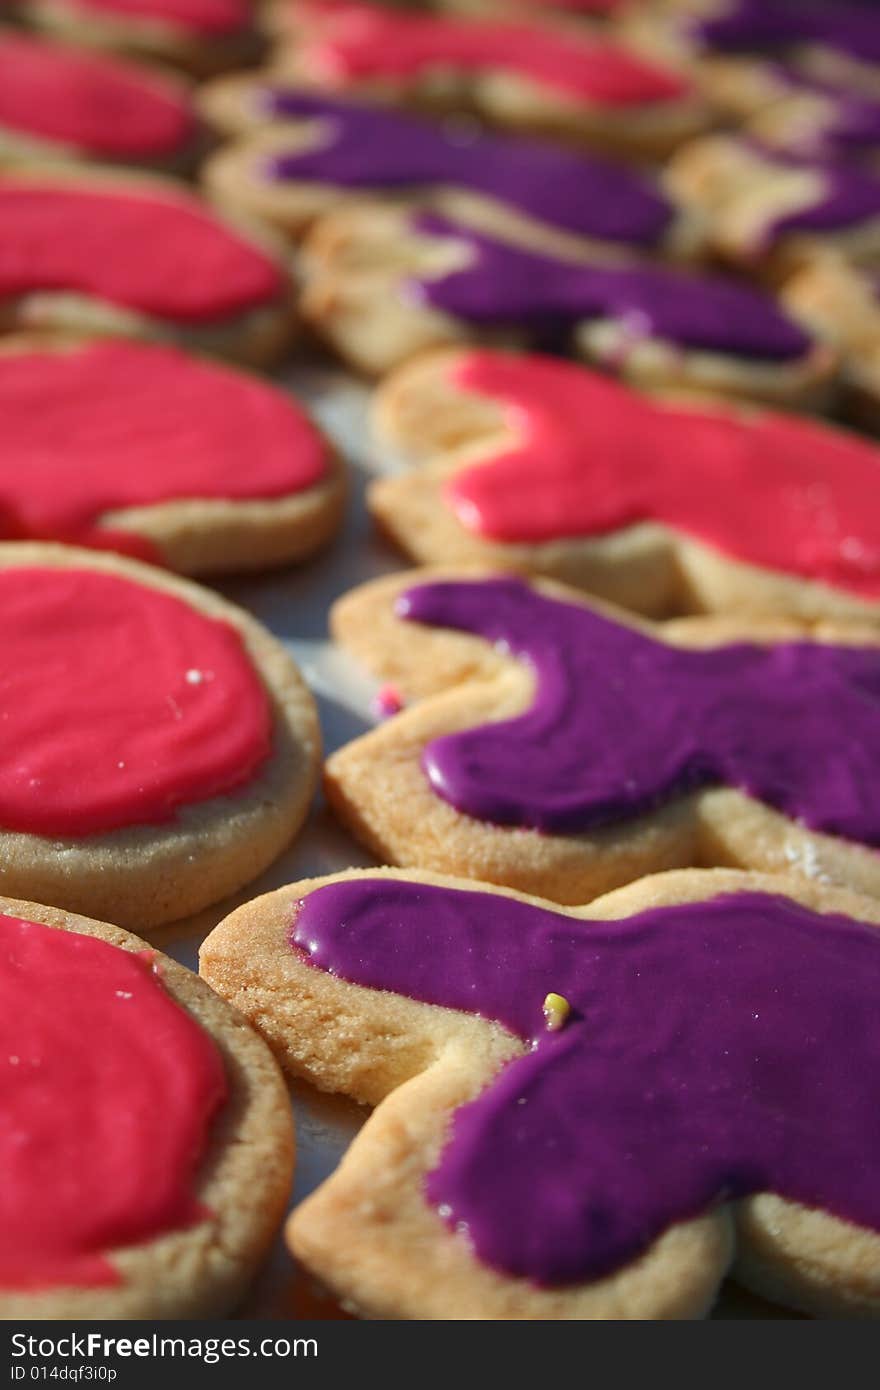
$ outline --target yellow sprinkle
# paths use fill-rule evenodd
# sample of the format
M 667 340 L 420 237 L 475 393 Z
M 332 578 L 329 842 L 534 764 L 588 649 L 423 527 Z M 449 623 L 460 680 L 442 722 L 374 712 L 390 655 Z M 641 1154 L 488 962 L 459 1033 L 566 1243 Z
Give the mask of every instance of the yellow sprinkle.
M 557 1031 L 562 1028 L 570 1012 L 570 1003 L 558 993 L 552 992 L 547 994 L 543 1003 L 543 1011 L 548 1031 Z

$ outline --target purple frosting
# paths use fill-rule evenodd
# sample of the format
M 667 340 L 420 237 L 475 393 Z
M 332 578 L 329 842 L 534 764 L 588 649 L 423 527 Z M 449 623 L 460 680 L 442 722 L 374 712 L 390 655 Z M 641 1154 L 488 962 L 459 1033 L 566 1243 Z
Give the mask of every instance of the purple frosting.
M 834 151 L 860 153 L 864 147 L 870 148 L 880 143 L 880 102 L 853 95 L 841 95 L 831 98 L 835 102 L 834 115 L 829 125 L 820 137 L 823 151 Z
M 771 224 L 768 235 L 771 240 L 790 231 L 834 232 L 847 229 L 880 216 L 880 178 L 860 169 L 839 164 L 813 162 L 774 153 L 770 157 L 784 168 L 802 168 L 816 173 L 822 181 L 823 191 L 815 201 L 803 208 L 785 215 Z
M 303 900 L 290 939 L 317 967 L 355 983 L 496 1020 L 533 1048 L 507 1066 L 478 1099 L 456 1112 L 449 1142 L 427 1182 L 427 1196 L 453 1228 L 466 1231 L 480 1261 L 548 1286 L 601 1278 L 634 1260 L 671 1226 L 753 1193 L 770 1192 L 880 1232 L 880 941 L 876 929 L 841 916 L 820 915 L 781 897 L 746 892 L 652 910 L 611 922 L 584 922 L 502 896 L 398 881 L 359 879 L 320 887 Z M 572 1010 L 560 1032 L 546 1031 L 541 1004 L 550 991 L 564 996 Z
M 880 847 L 880 650 L 802 642 L 762 646 L 735 644 L 700 651 L 671 646 L 580 605 L 547 598 L 518 579 L 437 582 L 412 588 L 399 598 L 397 611 L 405 619 L 474 634 L 504 647 L 535 670 L 536 690 L 530 709 L 517 718 L 438 738 L 425 747 L 422 766 L 435 792 L 461 812 L 483 821 L 561 833 L 575 833 L 634 818 L 696 789 L 719 785 L 736 788 L 812 829 Z
M 828 82 L 819 81 L 780 64 L 771 64 L 769 69 L 775 79 L 794 93 L 820 96 L 830 103 L 831 109 L 826 120 L 814 132 L 801 134 L 787 146 L 795 156 L 816 159 L 831 158 L 836 155 L 857 156 L 873 152 L 873 147 L 880 144 L 880 101 L 860 93 L 851 94 Z
M 730 0 L 722 15 L 693 24 L 690 31 L 701 43 L 718 51 L 750 52 L 808 45 L 823 46 L 865 62 L 880 62 L 880 16 L 873 5 L 848 3 L 844 0 Z
M 673 219 L 672 207 L 650 179 L 623 166 L 534 142 L 478 133 L 456 134 L 451 126 L 436 125 L 392 110 L 308 92 L 280 88 L 263 92 L 260 102 L 276 115 L 328 120 L 333 137 L 322 147 L 269 160 L 269 176 L 279 180 L 320 181 L 348 187 L 393 189 L 443 184 L 471 190 L 517 207 L 541 221 L 587 237 L 651 247 L 661 243 Z
M 779 309 L 770 295 L 727 277 L 690 275 L 667 267 L 586 265 L 525 251 L 433 215 L 414 218 L 415 230 L 464 241 L 473 255 L 471 265 L 438 279 L 415 282 L 419 297 L 454 317 L 479 325 L 524 324 L 546 330 L 569 328 L 582 320 L 613 318 L 621 322 L 635 339 L 653 336 L 685 347 L 761 359 L 788 360 L 799 358 L 810 350 L 811 338 Z

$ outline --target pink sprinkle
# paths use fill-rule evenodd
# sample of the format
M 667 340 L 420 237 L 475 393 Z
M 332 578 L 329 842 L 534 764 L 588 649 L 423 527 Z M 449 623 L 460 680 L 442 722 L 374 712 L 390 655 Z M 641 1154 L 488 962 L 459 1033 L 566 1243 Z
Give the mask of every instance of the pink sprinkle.
M 386 684 L 379 689 L 371 704 L 372 711 L 377 718 L 388 718 L 400 712 L 404 704 L 403 698 L 395 685 L 391 684 Z

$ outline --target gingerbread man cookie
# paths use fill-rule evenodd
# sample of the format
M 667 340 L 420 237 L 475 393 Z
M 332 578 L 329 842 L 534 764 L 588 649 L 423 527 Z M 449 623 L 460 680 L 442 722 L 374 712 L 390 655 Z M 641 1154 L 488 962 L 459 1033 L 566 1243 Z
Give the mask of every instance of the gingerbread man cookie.
M 92 53 L 2 28 L 0 32 L 0 156 L 6 160 L 86 158 L 112 163 L 181 170 L 190 166 L 198 153 L 199 133 L 190 100 L 189 87 L 180 78 L 120 58 Z
M 224 147 L 205 163 L 203 178 L 209 193 L 264 220 L 298 240 L 318 215 L 372 193 L 398 202 L 445 211 L 553 251 L 589 251 L 598 245 L 680 258 L 693 257 L 702 247 L 702 220 L 697 214 L 682 214 L 664 193 L 661 180 L 620 163 L 526 139 L 491 134 L 458 122 L 441 123 L 371 103 L 291 84 L 271 71 L 225 76 L 203 87 L 198 102 L 206 121 L 224 134 L 246 136 Z
M 410 557 L 421 563 L 479 563 L 554 577 L 637 611 L 650 614 L 761 611 L 810 619 L 824 616 L 877 622 L 880 611 L 880 516 L 873 504 L 880 454 L 875 443 L 832 426 L 751 406 L 684 396 L 644 397 L 584 368 L 545 357 L 462 349 L 424 356 L 392 375 L 375 396 L 374 417 L 379 444 L 422 467 L 374 482 L 367 497 L 380 526 Z
M 392 100 L 402 98 L 445 110 L 473 109 L 498 125 L 562 137 L 597 148 L 650 159 L 660 157 L 708 125 L 707 105 L 684 75 L 638 54 L 622 40 L 604 34 L 522 22 L 501 22 L 396 10 L 360 3 L 299 2 L 290 11 L 292 26 L 277 55 L 278 65 L 295 78 L 317 86 L 369 92 Z M 273 27 L 284 35 L 288 10 L 286 0 L 277 0 Z
M 296 1256 L 362 1315 L 389 1318 L 681 1318 L 706 1314 L 726 1273 L 763 1294 L 808 1313 L 875 1317 L 880 1309 L 880 1126 L 872 1080 L 880 1060 L 876 1007 L 880 970 L 877 903 L 855 895 L 768 876 L 721 871 L 668 873 L 635 883 L 587 906 L 563 910 L 546 901 L 438 875 L 374 869 L 293 884 L 239 909 L 207 938 L 200 967 L 210 985 L 255 1022 L 289 1072 L 378 1107 L 334 1174 L 295 1211 L 287 1231 Z
M 57 328 L 177 341 L 187 346 L 262 365 L 275 361 L 286 351 L 294 329 L 293 295 L 283 248 L 265 231 L 222 216 L 181 184 L 155 176 L 83 168 L 20 166 L 0 172 L 0 328 Z
M 362 586 L 340 600 L 331 614 L 334 634 L 375 676 L 392 683 L 413 706 L 335 752 L 326 762 L 325 785 L 336 814 L 382 862 L 466 875 L 574 904 L 661 868 L 730 865 L 763 871 L 786 871 L 880 896 L 880 820 L 873 791 L 880 738 L 880 638 L 874 630 L 843 624 L 808 625 L 767 619 L 693 619 L 652 626 L 549 582 L 477 573 L 422 570 L 387 577 Z
M 0 405 L 4 442 L 0 463 L 0 538 L 43 539 L 114 549 L 193 575 L 261 569 L 306 558 L 333 535 L 341 519 L 345 490 L 342 468 L 328 442 L 289 394 L 260 379 L 167 347 L 115 340 L 10 335 L 0 339 Z
M 242 1019 L 189 971 L 117 927 L 35 904 L 2 897 L 0 906 L 0 1054 L 4 1115 L 0 1147 L 4 1177 L 0 1199 L 0 1315 L 6 1319 L 154 1319 L 220 1316 L 233 1310 L 265 1254 L 285 1207 L 293 1159 L 293 1135 L 286 1089 L 269 1051 Z
M 721 274 L 696 274 L 637 260 L 603 255 L 564 257 L 512 243 L 434 213 L 409 214 L 377 206 L 356 206 L 327 216 L 316 225 L 304 250 L 302 314 L 322 337 L 358 370 L 382 374 L 424 349 L 455 343 L 485 341 L 572 351 L 642 387 L 696 389 L 819 409 L 829 399 L 837 364 L 835 352 L 812 336 L 768 292 Z
M 284 648 L 252 618 L 219 596 L 135 561 L 64 547 L 19 542 L 0 546 L 0 634 L 4 652 L 2 716 L 0 723 L 0 887 L 6 892 L 146 928 L 192 914 L 254 878 L 285 848 L 306 817 L 316 778 L 321 742 L 314 702 Z

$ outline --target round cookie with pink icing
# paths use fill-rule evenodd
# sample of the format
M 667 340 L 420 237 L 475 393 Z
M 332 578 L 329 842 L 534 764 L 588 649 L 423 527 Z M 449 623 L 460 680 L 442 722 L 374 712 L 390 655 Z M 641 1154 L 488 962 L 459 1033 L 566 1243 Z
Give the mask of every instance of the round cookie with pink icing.
M 278 361 L 288 347 L 296 327 L 293 293 L 284 251 L 267 230 L 218 213 L 183 184 L 153 175 L 102 169 L 18 164 L 0 173 L 0 329 L 60 329 L 173 342 L 260 366 Z
M 235 1013 L 190 972 L 118 927 L 29 902 L 1 898 L 0 911 L 0 1069 L 5 1117 L 0 1146 L 4 1177 L 0 1206 L 0 1315 L 7 1319 L 159 1319 L 221 1316 L 233 1311 L 265 1255 L 285 1207 L 293 1162 L 293 1134 L 286 1088 L 267 1047 Z
M 819 1316 L 876 1317 L 880 1311 L 880 1191 L 877 1174 L 880 1133 L 872 1079 L 880 1059 L 875 997 L 880 983 L 880 912 L 875 901 L 815 884 L 731 871 L 678 871 L 639 881 L 584 906 L 561 908 L 549 901 L 437 874 L 379 868 L 294 883 L 236 910 L 203 943 L 200 970 L 212 987 L 254 1021 L 290 1074 L 378 1107 L 338 1168 L 292 1215 L 287 1234 L 295 1256 L 361 1315 L 375 1318 L 588 1319 L 692 1318 L 708 1314 L 727 1275 L 774 1301 Z
M 302 561 L 328 541 L 341 520 L 345 491 L 342 467 L 328 441 L 289 394 L 258 378 L 171 347 L 110 339 L 72 339 L 68 336 L 12 335 L 0 339 L 0 408 L 4 441 L 0 464 L 0 539 L 47 540 L 112 549 L 189 574 L 228 573 Z
M 537 238 L 517 239 L 506 226 L 497 234 L 433 212 L 404 212 L 390 207 L 358 205 L 329 214 L 316 224 L 305 245 L 302 314 L 328 344 L 358 370 L 380 375 L 429 348 L 473 341 L 574 353 L 647 389 L 694 390 L 818 409 L 832 398 L 837 361 L 833 347 L 814 336 L 769 290 L 751 286 L 723 273 L 696 273 L 630 256 L 608 255 L 605 247 L 553 254 Z
M 661 158 L 687 138 L 708 127 L 710 109 L 686 75 L 631 48 L 624 39 L 596 31 L 544 25 L 513 16 L 510 21 L 469 19 L 334 0 L 275 0 L 268 22 L 280 40 L 274 61 L 292 77 L 314 86 L 373 94 L 382 99 L 405 100 L 450 112 L 469 108 L 499 126 L 557 136 L 588 147 L 649 159 Z
M 109 163 L 182 170 L 194 163 L 200 142 L 199 126 L 190 101 L 190 87 L 180 78 L 122 58 L 93 53 L 8 29 L 0 29 L 0 155 L 6 160 L 87 158 Z
M 5 654 L 0 744 L 0 887 L 4 892 L 145 929 L 193 914 L 251 881 L 284 850 L 306 818 L 321 750 L 315 704 L 286 650 L 253 619 L 218 595 L 134 561 L 67 547 L 19 542 L 0 546 L 0 634 Z
M 325 789 L 338 816 L 381 862 L 466 876 L 575 904 L 647 874 L 674 867 L 732 865 L 762 872 L 779 872 L 880 896 L 880 817 L 873 791 L 880 768 L 880 639 L 876 628 L 839 622 L 809 623 L 754 616 L 693 618 L 650 624 L 559 584 L 476 570 L 426 569 L 388 576 L 357 588 L 337 602 L 330 618 L 336 639 L 373 675 L 397 688 L 404 710 L 333 753 L 325 765 Z
M 160 59 L 198 75 L 207 75 L 254 60 L 262 46 L 249 0 L 25 0 L 19 4 L 12 0 L 28 24 L 81 46 Z
M 554 578 L 630 609 L 650 615 L 757 612 L 877 623 L 880 615 L 880 513 L 874 505 L 880 457 L 876 442 L 825 423 L 743 404 L 682 395 L 645 396 L 579 366 L 547 357 L 461 349 L 424 356 L 391 376 L 376 393 L 373 412 L 378 442 L 403 460 L 421 465 L 371 484 L 368 504 L 381 529 L 415 562 L 433 564 L 477 563 Z

